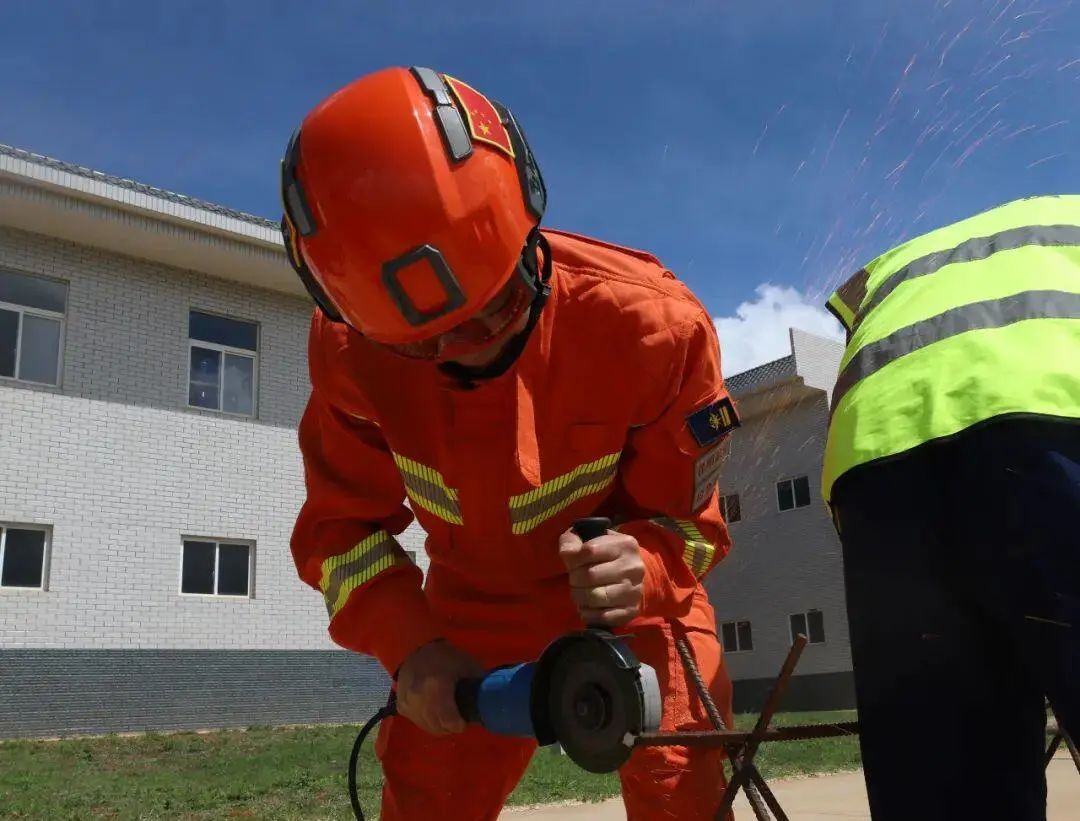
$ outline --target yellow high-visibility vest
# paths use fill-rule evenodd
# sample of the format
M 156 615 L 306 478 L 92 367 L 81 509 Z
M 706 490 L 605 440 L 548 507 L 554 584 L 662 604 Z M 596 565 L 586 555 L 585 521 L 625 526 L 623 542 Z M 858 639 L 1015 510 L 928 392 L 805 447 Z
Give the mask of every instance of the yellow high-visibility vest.
M 953 435 L 979 423 L 1011 414 L 1080 420 L 1080 196 L 1042 196 L 1012 202 L 909 241 L 874 260 L 831 295 L 827 305 L 847 329 L 848 339 L 833 394 L 821 490 L 830 504 L 835 481 L 856 468 Z

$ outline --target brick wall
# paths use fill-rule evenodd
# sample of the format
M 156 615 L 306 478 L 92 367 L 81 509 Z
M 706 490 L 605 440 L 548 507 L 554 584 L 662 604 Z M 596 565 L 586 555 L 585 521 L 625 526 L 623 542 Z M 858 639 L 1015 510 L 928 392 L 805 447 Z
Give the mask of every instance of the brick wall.
M 374 660 L 353 654 L 329 651 L 189 650 L 96 650 L 0 649 L 0 738 L 68 736 L 131 731 L 189 730 L 260 725 L 364 722 L 387 701 L 389 679 Z
M 0 380 L 0 522 L 46 524 L 53 528 L 48 592 L 0 589 L 0 648 L 140 648 L 329 649 L 322 597 L 297 579 L 287 542 L 304 491 L 295 427 L 309 392 L 305 354 L 310 307 L 305 300 L 12 230 L 0 229 L 0 267 L 61 278 L 70 283 L 61 387 L 38 389 Z M 192 307 L 260 323 L 258 419 L 251 421 L 186 408 L 188 355 L 187 318 Z M 181 540 L 183 535 L 251 540 L 256 544 L 254 598 L 237 600 L 179 595 Z M 422 556 L 422 533 L 414 527 L 402 541 Z

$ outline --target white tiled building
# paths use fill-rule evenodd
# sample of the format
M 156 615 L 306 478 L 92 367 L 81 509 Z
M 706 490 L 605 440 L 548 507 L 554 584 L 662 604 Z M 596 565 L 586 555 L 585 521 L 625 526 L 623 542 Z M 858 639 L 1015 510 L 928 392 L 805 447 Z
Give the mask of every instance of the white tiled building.
M 384 690 L 378 669 L 334 648 L 326 635 L 327 616 L 319 594 L 299 581 L 289 552 L 288 539 L 304 491 L 295 429 L 307 397 L 306 345 L 311 302 L 286 262 L 275 223 L 0 146 L 0 529 L 0 734 L 123 728 L 127 725 L 180 726 L 250 721 L 359 717 Z M 307 701 L 298 704 L 267 694 L 271 677 L 289 669 Z M 186 710 L 183 695 L 194 687 L 216 704 Z M 414 527 L 402 540 L 422 557 L 422 533 Z
M 731 437 L 720 484 L 733 541 L 733 551 L 708 576 L 708 587 L 727 654 L 727 666 L 735 683 L 736 709 L 759 706 L 781 667 L 795 633 L 802 632 L 810 639 L 783 704 L 785 710 L 854 707 L 854 693 L 843 585 L 843 566 L 839 541 L 820 493 L 820 476 L 828 422 L 829 400 L 843 350 L 840 343 L 794 329 L 790 330 L 791 355 L 728 378 L 728 387 L 737 400 L 742 425 Z

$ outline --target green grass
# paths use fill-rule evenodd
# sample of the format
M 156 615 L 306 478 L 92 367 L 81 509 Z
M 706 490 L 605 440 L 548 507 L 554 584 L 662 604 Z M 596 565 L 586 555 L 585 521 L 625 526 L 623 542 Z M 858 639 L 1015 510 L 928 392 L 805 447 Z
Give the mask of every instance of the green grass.
M 256 729 L 205 734 L 185 733 L 53 741 L 19 741 L 0 743 L 0 818 L 65 820 L 106 819 L 176 819 L 180 821 L 242 818 L 300 820 L 352 818 L 346 791 L 345 769 L 355 727 L 316 727 L 288 729 Z M 528 804 L 574 800 L 598 800 L 619 794 L 617 777 L 586 774 L 565 757 L 540 750 L 509 803 Z M 855 739 L 828 739 L 819 741 L 764 745 L 757 759 L 765 777 L 858 768 L 858 747 Z M 371 819 L 376 817 L 381 774 L 368 739 L 360 766 L 362 802 Z M 811 723 L 852 719 L 850 712 L 782 715 L 777 723 Z M 752 726 L 753 717 L 739 717 L 738 726 Z
M 838 737 L 799 742 L 768 743 L 761 746 L 754 761 L 766 779 L 799 775 L 854 770 L 862 767 L 857 737 Z M 855 711 L 835 711 L 828 712 L 786 713 L 777 715 L 772 723 L 773 727 L 855 721 L 857 717 Z M 752 729 L 757 715 L 738 715 L 735 720 L 738 729 Z

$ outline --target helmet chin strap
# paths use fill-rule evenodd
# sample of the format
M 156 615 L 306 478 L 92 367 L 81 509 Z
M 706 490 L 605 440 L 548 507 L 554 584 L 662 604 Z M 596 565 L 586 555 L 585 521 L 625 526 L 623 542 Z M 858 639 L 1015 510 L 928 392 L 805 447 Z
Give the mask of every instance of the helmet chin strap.
M 456 362 L 445 362 L 438 365 L 440 372 L 458 381 L 460 389 L 471 390 L 477 388 L 479 382 L 499 377 L 512 367 L 523 351 L 539 319 L 542 310 L 550 294 L 550 280 L 552 265 L 550 246 L 537 227 L 530 234 L 523 255 L 522 263 L 534 278 L 535 295 L 529 310 L 529 316 L 526 326 L 506 343 L 497 357 L 488 364 L 478 367 L 466 366 Z M 536 254 L 538 247 L 543 255 L 542 270 L 537 271 Z

